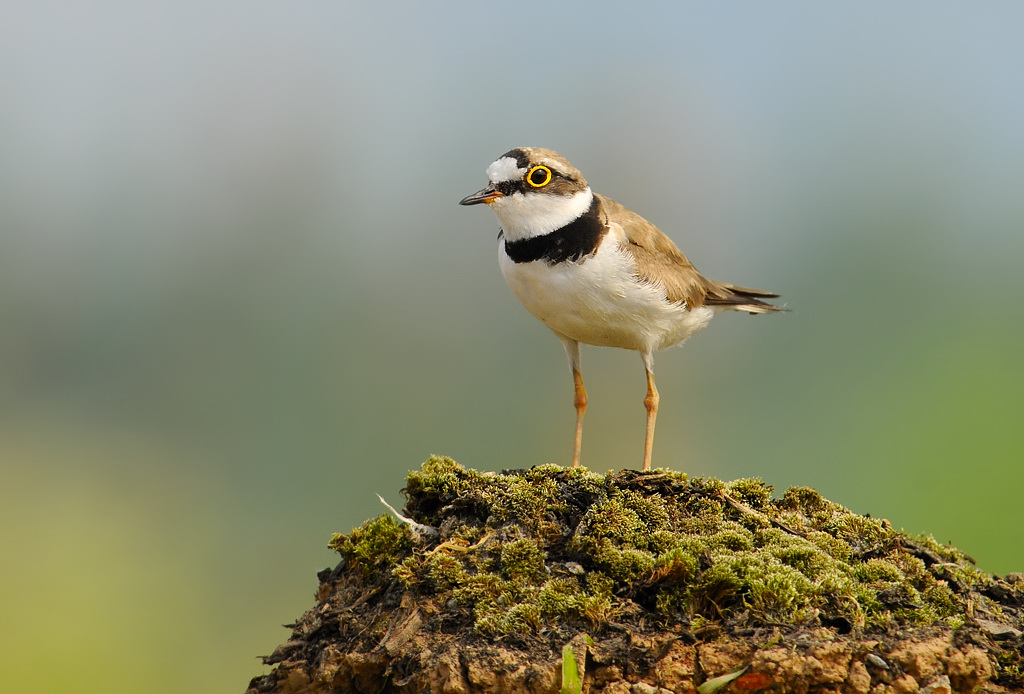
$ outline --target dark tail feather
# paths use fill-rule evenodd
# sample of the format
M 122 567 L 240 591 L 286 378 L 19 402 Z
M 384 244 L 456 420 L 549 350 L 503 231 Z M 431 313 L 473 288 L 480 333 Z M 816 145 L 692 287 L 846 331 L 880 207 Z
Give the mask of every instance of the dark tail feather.
M 718 307 L 758 314 L 787 311 L 787 309 L 774 305 L 764 300 L 779 298 L 778 294 L 761 290 L 745 288 L 726 284 L 719 284 L 714 291 L 710 292 L 705 299 L 705 305 Z

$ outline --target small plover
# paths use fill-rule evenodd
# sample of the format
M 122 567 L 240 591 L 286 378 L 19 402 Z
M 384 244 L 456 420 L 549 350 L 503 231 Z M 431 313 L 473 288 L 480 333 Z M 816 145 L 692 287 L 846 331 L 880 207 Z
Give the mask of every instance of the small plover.
M 583 175 L 560 155 L 549 149 L 526 147 L 509 150 L 486 168 L 489 185 L 460 201 L 461 205 L 487 204 L 500 219 L 499 263 L 503 276 L 524 306 L 563 342 L 572 372 L 575 390 L 576 423 L 572 466 L 579 466 L 583 419 L 588 401 L 580 370 L 579 343 L 640 351 L 647 377 L 646 430 L 642 469 L 650 469 L 659 396 L 653 376 L 653 351 L 679 344 L 706 326 L 716 314 L 727 309 L 757 314 L 785 310 L 766 301 L 779 295 L 715 281 L 702 276 L 670 239 L 650 222 L 609 198 L 593 193 Z

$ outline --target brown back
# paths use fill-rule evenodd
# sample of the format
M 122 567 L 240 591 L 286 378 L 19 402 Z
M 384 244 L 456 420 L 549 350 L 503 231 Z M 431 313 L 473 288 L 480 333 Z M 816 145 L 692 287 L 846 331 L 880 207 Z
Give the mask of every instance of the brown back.
M 601 207 L 601 213 L 608 225 L 616 224 L 623 229 L 628 243 L 623 249 L 633 256 L 636 262 L 638 278 L 664 289 L 667 299 L 672 302 L 685 303 L 688 310 L 703 306 L 718 307 L 755 313 L 764 313 L 784 310 L 761 300 L 779 296 L 769 292 L 739 287 L 711 280 L 703 276 L 667 236 L 644 218 L 605 196 L 595 195 Z

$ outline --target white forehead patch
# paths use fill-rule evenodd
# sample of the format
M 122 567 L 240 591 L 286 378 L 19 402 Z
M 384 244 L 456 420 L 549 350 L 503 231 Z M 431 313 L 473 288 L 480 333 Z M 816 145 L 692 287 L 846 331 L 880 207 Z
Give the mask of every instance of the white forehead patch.
M 500 183 L 518 180 L 526 173 L 526 169 L 519 168 L 516 160 L 511 157 L 502 157 L 488 166 L 486 170 L 486 174 L 489 180 L 493 183 Z

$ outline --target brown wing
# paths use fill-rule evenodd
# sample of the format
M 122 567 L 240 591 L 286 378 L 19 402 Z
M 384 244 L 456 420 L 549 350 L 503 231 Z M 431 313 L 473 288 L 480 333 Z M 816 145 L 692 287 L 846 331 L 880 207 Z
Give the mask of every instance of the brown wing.
M 635 258 L 639 279 L 663 288 L 669 301 L 684 303 L 689 310 L 703 305 L 758 313 L 765 313 L 784 310 L 764 301 L 779 296 L 769 292 L 739 287 L 711 280 L 703 276 L 667 236 L 647 220 L 607 197 L 595 195 L 601 206 L 601 212 L 607 224 L 617 224 L 623 229 L 628 243 L 623 249 Z

